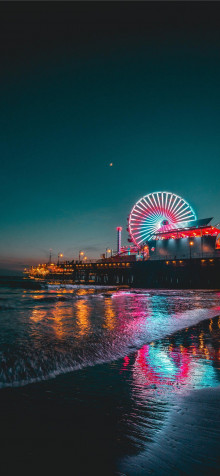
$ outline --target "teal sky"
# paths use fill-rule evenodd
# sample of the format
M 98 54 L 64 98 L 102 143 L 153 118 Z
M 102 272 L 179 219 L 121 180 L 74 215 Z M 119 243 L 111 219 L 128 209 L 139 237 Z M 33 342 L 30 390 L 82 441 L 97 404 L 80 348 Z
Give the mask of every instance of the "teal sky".
M 2 63 L 0 96 L 1 218 L 0 253 L 0 267 L 2 272 L 19 270 L 25 265 L 46 260 L 52 247 L 55 259 L 59 250 L 68 258 L 77 257 L 79 249 L 84 249 L 88 257 L 98 257 L 107 247 L 116 248 L 116 226 L 123 225 L 123 244 L 127 243 L 126 218 L 134 204 L 141 196 L 154 191 L 165 190 L 179 194 L 191 203 L 200 218 L 215 216 L 215 223 L 220 221 L 219 201 L 220 197 L 220 116 L 220 33 L 218 25 L 220 7 L 217 2 L 203 5 L 195 1 L 190 13 L 189 1 L 182 5 L 162 3 L 129 5 L 125 3 L 97 4 L 89 2 L 81 4 L 65 4 L 58 6 L 53 3 L 29 5 L 0 4 L 1 20 L 5 26 L 0 30 Z

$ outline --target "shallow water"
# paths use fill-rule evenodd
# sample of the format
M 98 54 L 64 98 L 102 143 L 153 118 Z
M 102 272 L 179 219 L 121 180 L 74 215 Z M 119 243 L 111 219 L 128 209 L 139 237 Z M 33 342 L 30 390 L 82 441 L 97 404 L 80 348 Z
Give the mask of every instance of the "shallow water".
M 219 432 L 217 423 L 219 416 L 220 349 L 219 345 L 220 325 L 220 293 L 215 291 L 119 290 L 97 288 L 49 286 L 38 290 L 6 287 L 0 287 L 0 332 L 1 368 L 0 410 L 2 461 L 5 474 L 13 473 L 16 463 L 29 473 L 35 471 L 39 474 L 43 464 L 46 472 L 50 474 L 58 469 L 67 475 L 69 464 L 73 466 L 73 474 L 124 474 L 130 476 L 138 474 L 176 475 L 183 474 L 219 474 Z M 16 458 L 10 462 L 11 453 Z
M 156 291 L 142 290 L 128 291 L 82 287 L 60 286 L 50 285 L 39 290 L 0 287 L 0 355 L 1 359 L 0 386 L 15 385 L 20 385 L 53 377 L 59 374 L 104 362 L 109 362 L 129 354 L 145 345 L 169 335 L 179 329 L 183 329 L 209 317 L 213 317 L 220 313 L 220 293 L 209 291 Z M 158 359 L 155 354 L 150 346 L 149 358 Z M 164 367 L 166 358 L 164 354 Z

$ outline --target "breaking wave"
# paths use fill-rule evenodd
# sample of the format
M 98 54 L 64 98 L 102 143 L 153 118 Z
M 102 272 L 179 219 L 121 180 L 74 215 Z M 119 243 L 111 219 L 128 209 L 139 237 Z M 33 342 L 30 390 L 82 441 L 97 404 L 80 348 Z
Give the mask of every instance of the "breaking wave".
M 61 374 L 107 362 L 113 361 L 126 356 L 139 349 L 144 345 L 163 338 L 188 327 L 193 326 L 203 320 L 212 318 L 220 314 L 220 296 L 218 292 L 194 291 L 152 291 L 146 290 L 118 291 L 79 287 L 72 290 L 59 287 L 58 290 L 51 289 L 38 292 L 32 291 L 16 293 L 1 297 L 0 308 L 5 311 L 0 320 L 0 387 L 18 386 L 53 378 Z

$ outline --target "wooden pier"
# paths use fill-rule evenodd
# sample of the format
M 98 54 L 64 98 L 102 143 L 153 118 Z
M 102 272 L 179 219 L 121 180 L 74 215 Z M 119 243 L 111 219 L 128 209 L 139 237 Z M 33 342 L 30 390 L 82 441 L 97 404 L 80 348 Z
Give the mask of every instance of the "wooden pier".
M 118 262 L 103 260 L 103 262 L 87 263 L 76 263 L 72 262 L 60 265 L 59 270 L 55 269 L 46 275 L 45 279 L 50 281 L 69 282 L 77 284 L 112 285 L 127 285 L 131 287 L 142 288 L 147 288 L 188 289 L 186 288 L 195 289 L 220 289 L 220 257 L 215 258 L 171 260 L 152 260 L 132 262 L 130 261 L 122 261 Z M 36 279 L 43 276 L 35 274 Z

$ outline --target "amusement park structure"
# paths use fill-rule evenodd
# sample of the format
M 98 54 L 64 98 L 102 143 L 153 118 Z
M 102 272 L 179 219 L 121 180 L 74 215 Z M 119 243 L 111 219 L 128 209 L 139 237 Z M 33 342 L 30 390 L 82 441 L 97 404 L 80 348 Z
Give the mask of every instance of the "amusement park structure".
M 195 212 L 188 202 L 179 196 L 169 192 L 154 192 L 143 197 L 134 205 L 128 218 L 128 229 L 130 246 L 121 247 L 121 253 L 129 253 L 129 251 L 136 254 L 138 259 L 149 260 L 163 260 L 181 258 L 188 258 L 220 257 L 220 230 L 217 226 L 211 225 L 212 217 L 198 220 Z
M 155 288 L 161 287 L 170 288 L 220 288 L 220 230 L 218 226 L 212 224 L 212 218 L 198 219 L 195 212 L 189 203 L 181 197 L 170 192 L 156 192 L 146 195 L 136 202 L 128 218 L 128 225 L 127 230 L 129 234 L 128 245 L 122 247 L 121 242 L 122 227 L 117 227 L 117 252 L 113 253 L 108 257 L 107 251 L 100 260 L 80 260 L 82 251 L 79 255 L 79 260 L 75 260 L 62 262 L 45 264 L 25 270 L 29 277 L 37 279 L 69 279 L 77 283 L 116 284 Z
M 172 193 L 166 192 L 154 192 L 143 197 L 134 205 L 129 216 L 129 223 L 128 230 L 131 237 L 131 241 L 139 247 L 144 243 L 151 240 L 155 237 L 158 230 L 168 226 L 172 228 L 174 225 L 178 224 L 178 227 L 183 226 L 183 222 L 190 222 L 197 219 L 195 213 L 190 205 L 182 198 Z

